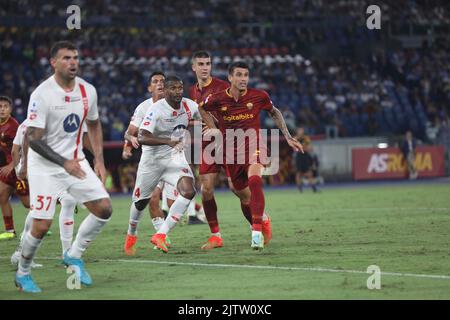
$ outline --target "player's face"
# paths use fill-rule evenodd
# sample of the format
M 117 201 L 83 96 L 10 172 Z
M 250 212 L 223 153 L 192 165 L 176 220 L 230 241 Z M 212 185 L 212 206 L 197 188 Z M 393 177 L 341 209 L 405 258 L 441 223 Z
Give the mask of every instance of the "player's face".
M 78 52 L 77 50 L 71 50 L 63 48 L 64 49 L 60 49 L 55 57 L 51 59 L 51 64 L 55 70 L 55 72 L 59 73 L 62 77 L 66 79 L 71 80 L 75 78 L 78 72 L 79 67 Z
M 159 99 L 163 97 L 164 97 L 164 83 L 165 77 L 162 75 L 154 75 L 151 79 L 150 85 L 148 87 L 148 91 L 153 95 L 151 96 L 155 96 Z
M 228 77 L 232 87 L 236 88 L 240 91 L 245 91 L 247 88 L 249 80 L 249 70 L 244 68 L 235 68 L 232 74 Z
M 165 93 L 165 97 L 170 100 L 177 103 L 180 103 L 182 99 L 184 89 L 183 86 L 183 82 L 173 81 L 166 84 L 166 85 L 164 89 Z
M 12 109 L 11 105 L 6 101 L 0 101 L 0 120 L 3 121 L 9 117 L 11 115 Z
M 211 58 L 195 58 L 192 66 L 192 70 L 195 72 L 197 79 L 202 79 L 200 80 L 205 81 L 209 79 L 211 74 Z

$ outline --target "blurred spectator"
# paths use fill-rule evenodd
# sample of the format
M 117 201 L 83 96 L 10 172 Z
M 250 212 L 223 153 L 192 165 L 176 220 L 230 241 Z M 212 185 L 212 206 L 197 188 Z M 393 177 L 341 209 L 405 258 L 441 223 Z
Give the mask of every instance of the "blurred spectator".
M 404 159 L 407 164 L 409 179 L 416 179 L 418 175 L 415 164 L 416 149 L 417 143 L 410 130 L 408 130 L 405 135 L 405 138 L 403 142 L 402 141 L 401 149 Z

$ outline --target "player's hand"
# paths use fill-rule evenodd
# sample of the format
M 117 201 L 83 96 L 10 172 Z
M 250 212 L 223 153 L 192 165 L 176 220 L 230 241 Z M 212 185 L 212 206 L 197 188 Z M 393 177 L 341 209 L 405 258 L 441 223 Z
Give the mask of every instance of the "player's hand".
M 84 179 L 86 177 L 86 173 L 85 172 L 81 167 L 79 162 L 83 161 L 85 159 L 71 159 L 69 160 L 65 160 L 64 165 L 64 169 L 65 169 L 67 173 L 80 179 Z
M 294 138 L 291 137 L 287 139 L 287 141 L 290 147 L 294 149 L 294 151 L 295 151 L 299 152 L 304 153 L 304 150 L 302 145 L 299 141 Z
M 11 163 L 7 165 L 0 168 L 0 175 L 1 177 L 5 177 L 9 175 L 14 169 L 14 165 L 12 161 Z
M 95 161 L 94 159 L 94 168 L 95 174 L 99 177 L 103 184 L 105 184 L 106 180 L 106 169 L 103 161 Z
M 127 160 L 131 158 L 132 157 L 132 153 L 130 149 L 127 148 L 123 150 L 122 154 L 122 158 L 123 160 Z
M 133 136 L 130 138 L 132 146 L 136 149 L 138 149 L 140 146 L 139 141 L 138 143 L 138 138 Z
M 22 165 L 22 166 L 18 173 L 18 177 L 20 180 L 24 180 L 27 179 L 27 169 L 26 165 Z
M 173 148 L 175 148 L 178 144 L 182 144 L 182 137 L 171 137 L 171 139 L 169 143 L 167 144 Z

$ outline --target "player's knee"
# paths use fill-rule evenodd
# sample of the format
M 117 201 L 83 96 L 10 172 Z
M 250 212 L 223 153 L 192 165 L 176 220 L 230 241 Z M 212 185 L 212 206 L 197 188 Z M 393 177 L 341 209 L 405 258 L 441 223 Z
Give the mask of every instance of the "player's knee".
M 67 207 L 71 206 L 75 207 L 77 203 L 75 199 L 71 198 L 62 198 L 64 199 L 60 199 L 60 202 L 62 206 L 67 206 Z
M 99 206 L 98 213 L 97 218 L 98 216 L 101 220 L 102 219 L 106 220 L 110 218 L 112 214 L 112 208 L 111 203 L 110 201 L 105 199 L 105 200 L 101 202 Z
M 148 199 L 144 199 L 140 200 L 134 203 L 135 208 L 140 211 L 144 210 L 148 202 Z
M 196 194 L 196 190 L 195 189 L 193 186 L 183 186 L 179 188 L 179 192 L 184 198 L 188 199 L 192 199 L 194 198 Z
M 214 195 L 214 187 L 212 186 L 206 185 L 202 185 L 201 189 L 202 193 L 202 197 L 206 199 L 211 199 Z

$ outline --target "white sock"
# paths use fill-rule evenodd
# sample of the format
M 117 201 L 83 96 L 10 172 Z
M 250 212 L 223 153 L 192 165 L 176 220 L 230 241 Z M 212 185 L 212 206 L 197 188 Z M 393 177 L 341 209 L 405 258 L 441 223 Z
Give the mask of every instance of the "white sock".
M 90 213 L 83 221 L 80 226 L 75 240 L 71 248 L 68 253 L 71 258 L 80 259 L 82 255 L 87 248 L 92 242 L 100 232 L 103 227 L 110 219 L 101 219 Z
M 21 235 L 20 242 L 21 243 L 20 246 L 22 245 L 24 237 L 25 237 L 26 233 L 30 230 L 31 230 L 32 225 L 33 221 L 33 218 L 31 216 L 31 211 L 27 214 L 24 226 L 24 229 Z
M 195 205 L 195 199 L 192 200 L 194 201 L 191 201 L 187 209 L 187 212 L 188 216 L 196 216 Z
M 265 211 L 263 213 L 263 218 L 262 219 L 263 221 L 267 221 L 269 218 Z
M 21 276 L 25 275 L 30 274 L 31 270 L 31 265 L 34 257 L 43 239 L 37 239 L 32 236 L 29 230 L 25 235 L 23 239 L 22 250 L 22 254 L 20 259 L 17 273 Z
M 152 223 L 156 231 L 158 232 L 158 231 L 164 222 L 164 219 L 160 217 L 157 217 L 152 219 Z
M 76 201 L 71 199 L 63 199 L 61 202 L 61 209 L 59 217 L 60 238 L 61 242 L 63 255 L 67 250 L 69 250 L 72 244 L 73 237 L 74 223 L 74 212 L 76 204 Z
M 215 233 L 210 234 L 213 236 L 221 237 L 221 233 L 219 232 Z
M 184 198 L 180 193 L 176 199 L 169 211 L 169 213 L 167 217 L 162 225 L 158 231 L 158 233 L 162 233 L 167 234 L 177 223 L 180 219 L 181 217 L 188 207 L 191 201 L 192 200 Z
M 142 217 L 143 211 L 138 210 L 135 205 L 135 203 L 132 203 L 130 209 L 130 216 L 128 232 L 129 235 L 137 235 L 137 229 L 140 218 Z

